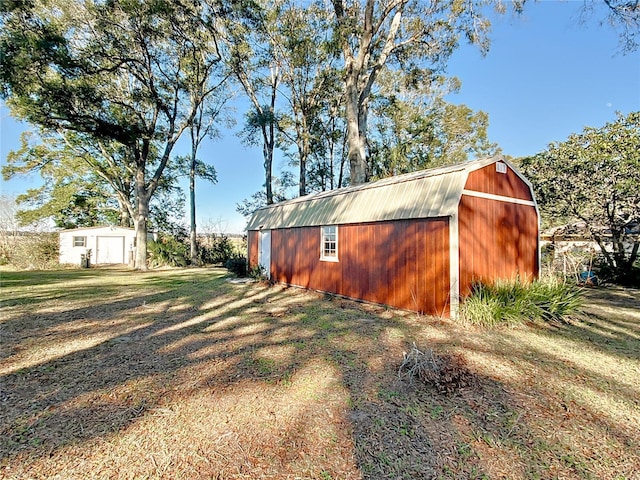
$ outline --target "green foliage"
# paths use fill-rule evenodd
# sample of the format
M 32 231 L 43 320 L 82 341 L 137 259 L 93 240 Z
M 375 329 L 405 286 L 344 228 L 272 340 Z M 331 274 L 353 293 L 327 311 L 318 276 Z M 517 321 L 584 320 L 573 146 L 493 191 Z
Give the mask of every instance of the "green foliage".
M 389 93 L 387 97 L 378 100 L 372 109 L 374 130 L 370 136 L 370 168 L 372 178 L 377 179 L 441 165 L 460 163 L 476 157 L 489 156 L 497 153 L 499 148 L 487 140 L 488 115 L 482 111 L 475 112 L 465 105 L 455 105 L 447 103 L 440 97 L 456 87 L 449 82 L 444 84 L 442 92 L 435 90 L 429 95 L 415 95 L 409 100 L 401 99 L 402 95 Z M 402 88 L 397 78 L 387 79 L 383 76 L 379 82 L 386 82 L 385 86 L 391 92 Z
M 239 254 L 235 254 L 225 262 L 224 267 L 226 268 L 236 275 L 236 276 L 243 277 L 247 275 L 247 260 L 245 256 Z
M 192 166 L 195 177 L 205 180 L 213 184 L 218 183 L 217 172 L 214 166 L 204 163 L 203 161 L 196 158 L 196 159 L 192 161 Z
M 128 218 L 121 218 L 121 214 L 128 211 L 120 205 L 110 185 L 99 175 L 91 169 L 87 152 L 91 147 L 80 136 L 70 134 L 63 137 L 57 134 L 50 134 L 40 131 L 38 135 L 28 131 L 21 135 L 21 145 L 18 150 L 10 152 L 2 169 L 3 178 L 8 180 L 18 175 L 27 175 L 35 172 L 39 173 L 43 181 L 42 187 L 29 190 L 16 199 L 21 208 L 17 215 L 22 225 L 27 225 L 45 219 L 52 218 L 57 227 L 67 229 L 71 228 L 121 224 L 129 227 Z
M 249 277 L 259 281 L 262 281 L 267 279 L 266 270 L 263 265 L 258 264 L 251 267 L 248 272 Z
M 146 1 L 83 2 L 75 0 L 47 2 L 3 2 L 0 34 L 0 55 L 3 67 L 0 71 L 0 94 L 15 117 L 64 137 L 71 132 L 82 137 L 86 158 L 91 170 L 106 181 L 133 216 L 140 237 L 136 257 L 136 268 L 146 268 L 146 233 L 149 203 L 161 183 L 173 149 L 184 131 L 194 122 L 195 111 L 209 94 L 226 79 L 216 39 L 216 30 L 210 27 L 227 9 L 210 8 L 200 2 Z
M 406 76 L 408 86 L 415 91 L 429 92 L 431 83 L 445 71 L 447 62 L 460 43 L 461 38 L 479 46 L 483 52 L 487 51 L 490 26 L 484 6 L 493 2 L 482 0 L 462 3 L 456 0 L 447 0 L 436 2 L 387 2 L 384 7 L 373 2 L 346 2 L 341 0 L 332 2 L 335 15 L 334 38 L 343 54 L 344 66 L 344 95 L 351 179 L 352 184 L 359 184 L 366 181 L 367 118 L 371 101 L 381 73 L 386 69 L 393 75 Z
M 533 157 L 520 159 L 521 169 L 533 184 L 542 213 L 550 223 L 561 222 L 581 222 L 585 226 L 584 230 L 600 248 L 604 262 L 614 278 L 623 278 L 639 256 L 640 240 L 637 232 L 640 227 L 640 138 L 640 110 L 625 116 L 619 113 L 616 120 L 600 128 L 586 127 L 581 134 L 573 134 L 565 142 L 551 144 L 547 150 Z
M 235 249 L 233 244 L 227 236 L 223 234 L 219 235 L 220 236 L 214 234 L 210 239 L 210 244 L 200 244 L 198 249 L 201 263 L 206 264 L 220 264 L 225 265 L 227 261 L 235 255 Z
M 278 124 L 285 149 L 288 144 L 295 145 L 295 153 L 289 150 L 292 164 L 297 166 L 299 170 L 298 193 L 302 196 L 317 188 L 317 184 L 309 174 L 313 171 L 316 174 L 320 173 L 324 180 L 333 173 L 322 168 L 327 162 L 330 139 L 335 130 L 335 122 L 331 122 L 332 113 L 339 102 L 341 76 L 335 65 L 338 57 L 337 52 L 330 46 L 331 36 L 318 33 L 331 31 L 331 14 L 318 3 L 312 3 L 303 7 L 291 2 L 287 9 L 278 10 L 271 23 L 272 31 L 270 37 L 274 43 L 274 53 L 280 57 L 278 64 L 282 66 L 282 83 L 289 93 L 283 97 L 286 101 L 287 113 L 280 118 Z
M 0 243 L 0 264 L 9 264 L 21 270 L 41 270 L 50 269 L 58 267 L 59 251 L 59 242 L 57 233 L 44 232 L 23 232 L 9 237 L 4 237 Z
M 528 321 L 562 321 L 568 316 L 577 312 L 581 305 L 581 291 L 576 285 L 554 277 L 548 277 L 529 283 L 524 283 L 518 279 L 512 280 L 499 280 L 492 284 L 480 283 L 473 286 L 472 292 L 463 302 L 460 308 L 460 318 L 465 323 L 490 327 L 501 325 L 512 326 Z
M 170 266 L 177 267 L 183 267 L 188 265 L 189 261 L 189 250 L 186 244 L 171 236 L 162 236 L 156 241 L 152 241 L 148 243 L 149 260 L 149 265 L 152 267 Z
M 148 226 L 151 230 L 161 232 L 166 235 L 176 238 L 180 241 L 184 241 L 188 236 L 188 230 L 184 223 L 185 205 L 185 197 L 184 193 L 174 181 L 174 179 L 170 179 L 171 184 L 164 184 L 159 187 L 150 203 Z

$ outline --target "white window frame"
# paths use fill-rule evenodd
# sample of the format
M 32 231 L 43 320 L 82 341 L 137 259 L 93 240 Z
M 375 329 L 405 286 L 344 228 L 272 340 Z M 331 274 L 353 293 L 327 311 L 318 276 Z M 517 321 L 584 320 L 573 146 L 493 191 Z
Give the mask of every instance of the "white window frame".
M 72 240 L 73 246 L 74 247 L 86 247 L 87 241 L 87 240 L 86 236 L 73 236 Z M 81 239 L 81 245 L 79 241 L 79 240 Z
M 338 251 L 338 225 L 325 225 L 320 227 L 320 261 L 339 262 Z M 335 246 L 332 252 L 326 248 L 328 243 L 334 243 Z M 328 232 L 324 229 L 334 229 L 333 232 Z M 330 236 L 335 236 L 334 240 L 331 239 Z

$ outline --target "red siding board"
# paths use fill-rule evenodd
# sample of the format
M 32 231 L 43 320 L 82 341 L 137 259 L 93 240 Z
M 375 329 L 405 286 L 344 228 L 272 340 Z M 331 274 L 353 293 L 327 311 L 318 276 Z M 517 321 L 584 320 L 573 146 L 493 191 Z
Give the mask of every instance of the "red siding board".
M 248 242 L 248 258 L 249 268 L 254 267 L 258 265 L 259 237 L 259 231 L 249 231 L 247 240 Z
M 470 172 L 466 183 L 465 188 L 469 190 L 525 200 L 533 200 L 530 188 L 512 169 L 507 166 L 507 173 L 497 173 L 495 164 L 491 164 L 487 166 L 474 171 Z
M 273 281 L 305 287 L 411 310 L 434 314 L 448 313 L 449 271 L 449 239 L 447 219 L 423 219 L 416 220 L 347 225 L 339 225 L 339 262 L 320 261 L 320 227 L 308 227 L 272 230 L 272 277 Z
M 463 296 L 468 294 L 473 282 L 480 281 L 490 282 L 499 279 L 511 279 L 517 277 L 529 280 L 538 276 L 538 222 L 535 207 L 463 195 L 459 208 L 459 232 L 460 292 Z

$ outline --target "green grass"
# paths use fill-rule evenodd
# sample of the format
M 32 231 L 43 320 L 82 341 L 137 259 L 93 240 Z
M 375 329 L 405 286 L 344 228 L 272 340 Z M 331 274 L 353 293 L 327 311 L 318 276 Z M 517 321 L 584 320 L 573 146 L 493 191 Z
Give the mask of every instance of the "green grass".
M 526 322 L 515 328 L 481 328 L 266 283 L 233 284 L 223 269 L 169 269 L 141 272 L 113 268 L 18 272 L 0 268 L 0 330 L 0 381 L 4 386 L 0 424 L 0 478 L 258 478 L 362 478 L 368 480 L 430 478 L 596 478 L 606 480 L 633 479 L 640 452 L 637 374 L 640 369 L 640 292 L 634 289 L 585 288 L 583 313 L 568 321 Z M 522 315 L 533 301 L 536 309 L 524 318 L 563 319 L 575 300 L 563 284 L 508 285 L 492 295 L 502 319 Z M 445 393 L 416 379 L 411 383 L 398 373 L 399 364 L 414 342 L 424 351 L 431 350 L 440 358 L 464 358 L 466 384 Z
M 464 301 L 461 307 L 460 314 L 462 321 L 468 324 L 490 327 L 500 325 L 513 326 L 526 321 L 563 321 L 569 316 L 577 313 L 582 303 L 581 290 L 573 284 L 550 276 L 530 283 L 523 282 L 518 279 L 512 280 L 499 280 L 492 284 L 480 283 L 474 285 L 472 292 Z

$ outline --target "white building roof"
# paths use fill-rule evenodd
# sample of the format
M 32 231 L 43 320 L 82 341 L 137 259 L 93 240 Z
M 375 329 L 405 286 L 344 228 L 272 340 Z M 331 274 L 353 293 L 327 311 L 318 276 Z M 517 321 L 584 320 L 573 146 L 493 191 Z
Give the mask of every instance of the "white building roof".
M 77 228 L 60 230 L 59 233 L 73 232 L 84 231 L 96 230 L 115 231 L 121 232 L 124 231 L 130 232 L 134 232 L 136 230 L 133 228 L 108 225 L 104 225 L 104 226 L 82 227 Z

